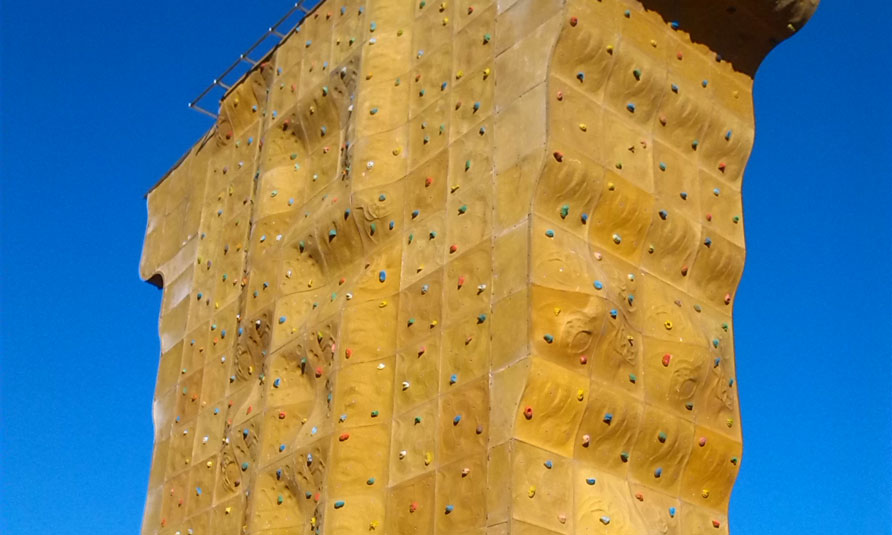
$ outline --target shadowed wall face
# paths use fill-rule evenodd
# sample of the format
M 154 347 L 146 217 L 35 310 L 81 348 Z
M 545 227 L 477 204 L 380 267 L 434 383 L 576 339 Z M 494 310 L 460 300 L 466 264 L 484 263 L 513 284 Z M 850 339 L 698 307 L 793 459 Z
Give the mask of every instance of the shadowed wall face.
M 143 533 L 360 533 L 727 533 L 727 505 L 741 455 L 730 308 L 745 259 L 740 184 L 753 139 L 752 73 L 772 44 L 805 21 L 815 5 L 805 2 L 751 2 L 731 11 L 722 4 L 552 0 L 418 2 L 370 1 L 325 2 L 222 102 L 217 125 L 148 196 L 149 218 L 141 271 L 146 280 L 164 278 L 160 331 L 162 351 L 155 398 L 155 447 Z

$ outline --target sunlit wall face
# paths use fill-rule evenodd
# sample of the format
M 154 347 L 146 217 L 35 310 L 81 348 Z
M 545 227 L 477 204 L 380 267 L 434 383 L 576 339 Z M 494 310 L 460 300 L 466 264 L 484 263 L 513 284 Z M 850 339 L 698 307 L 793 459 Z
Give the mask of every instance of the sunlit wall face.
M 718 30 L 733 25 L 774 31 L 777 14 L 714 12 L 683 26 L 669 7 L 614 1 L 378 2 L 323 3 L 222 100 L 216 125 L 148 196 L 149 218 L 140 274 L 165 286 L 160 319 L 161 355 L 155 399 L 155 448 L 143 532 L 284 533 L 303 528 L 320 532 L 602 532 L 727 533 L 727 504 L 742 456 L 730 310 L 745 258 L 740 186 L 753 138 L 751 74 L 770 44 L 767 32 L 737 42 Z

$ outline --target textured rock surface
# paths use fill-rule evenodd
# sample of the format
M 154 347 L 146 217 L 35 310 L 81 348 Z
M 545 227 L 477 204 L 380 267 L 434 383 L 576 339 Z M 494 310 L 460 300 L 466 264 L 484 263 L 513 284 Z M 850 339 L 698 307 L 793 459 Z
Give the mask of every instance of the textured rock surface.
M 740 184 L 753 139 L 752 76 L 765 53 L 807 21 L 816 2 L 500 0 L 432 2 L 329 0 L 222 101 L 218 123 L 148 195 L 149 218 L 140 274 L 164 288 L 160 319 L 161 355 L 155 398 L 155 446 L 143 533 L 517 533 L 727 533 L 727 505 L 741 457 L 731 318 L 732 301 L 745 259 Z

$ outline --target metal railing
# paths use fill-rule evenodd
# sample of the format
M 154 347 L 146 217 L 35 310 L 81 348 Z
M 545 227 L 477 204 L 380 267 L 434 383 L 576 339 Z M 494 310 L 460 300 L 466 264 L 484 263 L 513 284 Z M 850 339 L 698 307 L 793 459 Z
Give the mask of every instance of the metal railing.
M 294 32 L 312 11 L 316 7 L 320 4 L 321 0 L 298 0 L 289 11 L 272 26 L 250 47 L 237 58 L 233 63 L 193 100 L 187 104 L 189 108 L 216 119 L 218 115 L 200 106 L 201 101 L 206 98 L 211 91 L 218 87 L 224 90 L 224 95 L 218 100 L 222 101 L 229 93 L 235 87 L 258 65 L 263 62 L 290 33 Z M 253 59 L 249 56 L 271 37 L 279 38 L 276 43 L 258 59 Z M 225 82 L 226 77 L 245 62 L 251 66 L 232 83 Z M 279 28 L 293 17 L 298 12 L 302 13 L 299 19 L 285 32 L 280 32 Z

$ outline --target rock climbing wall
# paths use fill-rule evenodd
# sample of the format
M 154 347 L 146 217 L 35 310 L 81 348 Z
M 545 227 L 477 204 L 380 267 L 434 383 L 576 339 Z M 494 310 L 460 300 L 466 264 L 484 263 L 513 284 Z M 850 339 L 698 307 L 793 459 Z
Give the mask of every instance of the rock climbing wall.
M 161 354 L 154 405 L 155 442 L 143 534 L 525 534 L 728 533 L 727 506 L 742 455 L 730 312 L 745 256 L 740 184 L 753 139 L 752 76 L 765 53 L 807 21 L 815 1 L 450 0 L 327 0 L 223 99 L 216 125 L 148 195 L 148 218 L 141 277 L 164 288 L 160 318 Z

